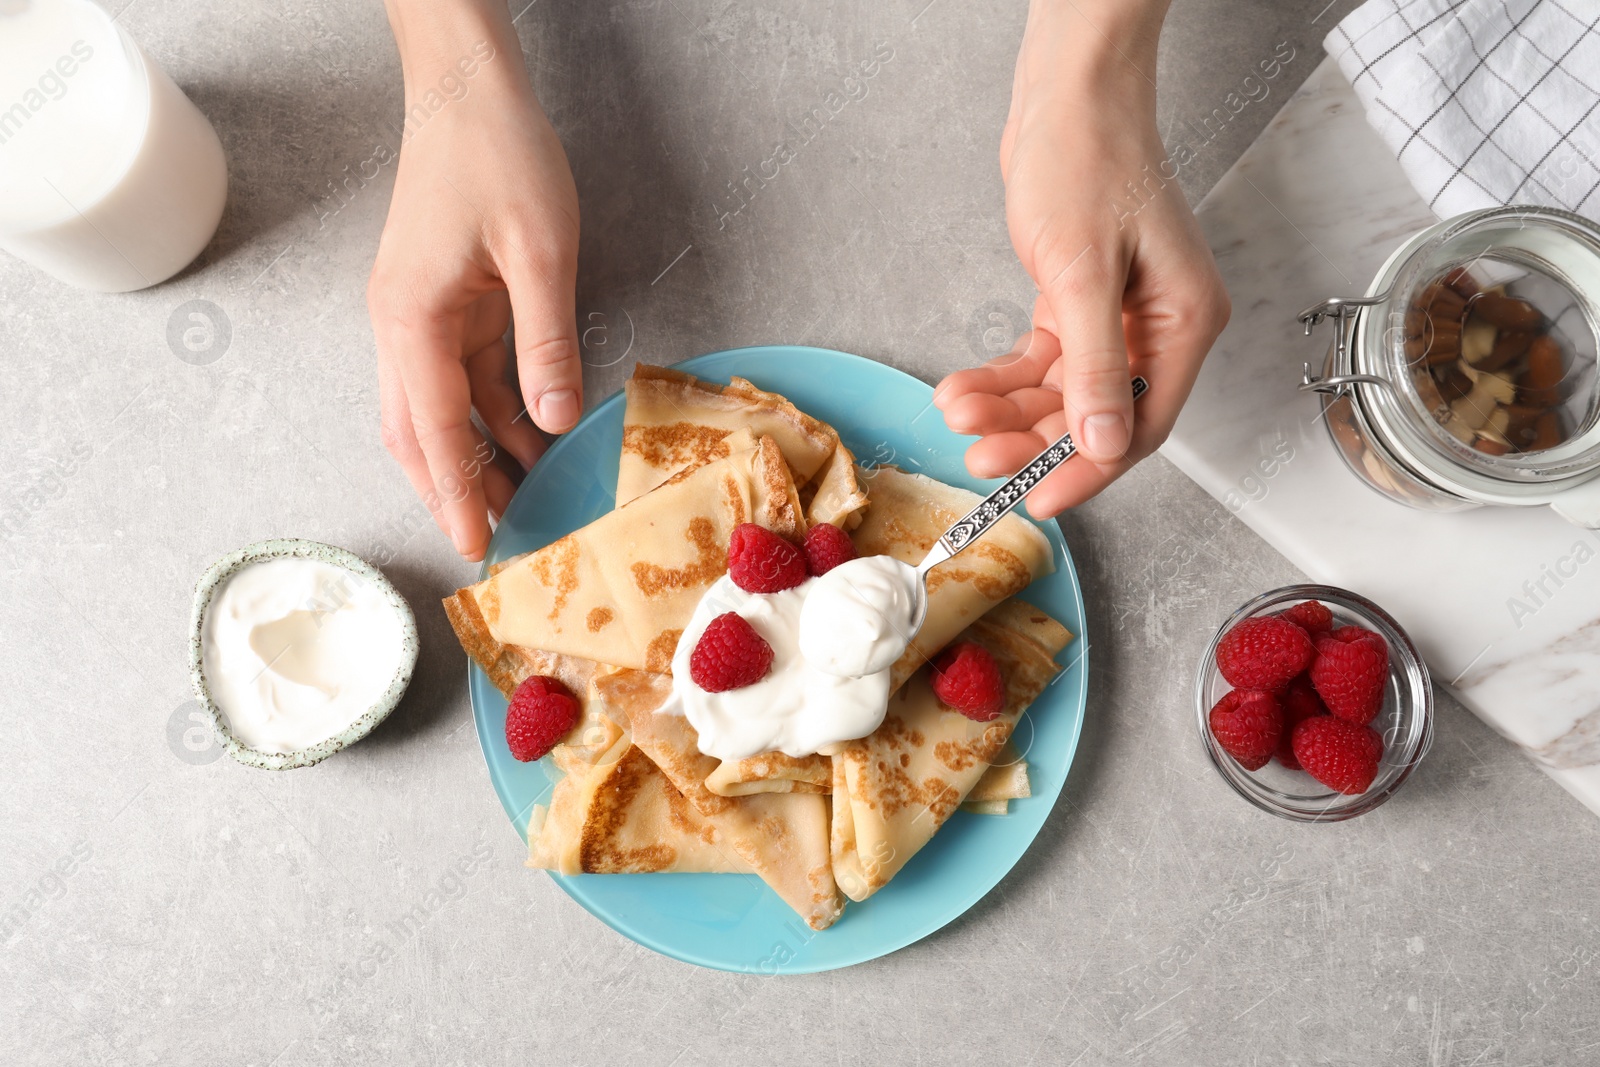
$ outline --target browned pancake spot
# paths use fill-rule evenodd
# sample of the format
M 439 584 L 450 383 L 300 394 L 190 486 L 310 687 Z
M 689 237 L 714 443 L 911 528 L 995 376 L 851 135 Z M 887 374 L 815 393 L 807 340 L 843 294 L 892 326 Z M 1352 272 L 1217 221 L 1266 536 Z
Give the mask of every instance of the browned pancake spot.
M 736 480 L 731 474 L 723 474 L 722 483 L 725 504 L 731 525 L 735 526 L 748 522 L 748 515 L 745 507 L 745 503 Z
M 999 720 L 988 725 L 979 736 L 967 741 L 946 740 L 935 744 L 934 756 L 952 771 L 962 771 L 978 763 L 992 763 L 1010 736 L 1013 722 L 1009 720 Z
M 798 537 L 804 533 L 804 524 L 797 510 L 797 501 L 788 467 L 775 441 L 769 437 L 762 437 L 759 443 L 754 472 L 762 481 L 769 511 L 768 522 L 771 528 L 781 536 Z
M 676 851 L 664 842 L 632 849 L 615 846 L 614 842 L 627 817 L 626 812 L 654 769 L 649 760 L 638 748 L 630 748 L 607 773 L 597 793 L 604 801 L 593 806 L 580 836 L 579 847 L 580 870 L 592 873 L 622 873 L 666 870 L 676 860 Z
M 646 667 L 648 671 L 659 673 L 668 673 L 675 651 L 683 631 L 679 629 L 669 629 L 663 631 L 650 641 L 646 649 Z
M 472 591 L 479 611 L 486 621 L 497 621 L 500 615 L 501 599 L 498 587 L 492 581 L 484 583 Z
M 597 633 L 613 620 L 614 614 L 611 609 L 604 607 L 596 607 L 589 612 L 586 619 L 587 629 L 592 633 Z
M 691 464 L 697 466 L 730 455 L 726 439 L 731 431 L 687 422 L 679 422 L 660 426 L 626 426 L 623 433 L 622 452 L 640 456 L 650 467 L 673 472 Z
M 931 595 L 943 584 L 953 581 L 972 585 L 987 599 L 997 602 L 1020 592 L 1031 583 L 1032 576 L 1027 566 L 1021 559 L 1004 547 L 981 540 L 963 553 L 996 564 L 1001 572 L 997 574 L 987 569 L 982 570 L 942 565 L 929 572 L 926 579 L 927 591 Z
M 933 826 L 938 827 L 943 823 L 959 804 L 960 796 L 953 786 L 936 777 L 930 777 L 924 780 L 922 793 L 925 798 L 924 803 L 933 821 Z
M 529 558 L 529 564 L 540 583 L 546 587 L 555 589 L 555 597 L 548 618 L 554 620 L 560 614 L 572 592 L 576 590 L 578 584 L 577 569 L 580 546 L 571 534 L 552 543 Z
M 715 526 L 709 518 L 698 516 L 692 519 L 685 533 L 685 538 L 696 547 L 697 559 L 683 567 L 669 568 L 646 562 L 636 562 L 630 567 L 637 587 L 647 597 L 655 597 L 667 592 L 707 585 L 726 572 L 727 562 L 726 547 L 718 542 Z

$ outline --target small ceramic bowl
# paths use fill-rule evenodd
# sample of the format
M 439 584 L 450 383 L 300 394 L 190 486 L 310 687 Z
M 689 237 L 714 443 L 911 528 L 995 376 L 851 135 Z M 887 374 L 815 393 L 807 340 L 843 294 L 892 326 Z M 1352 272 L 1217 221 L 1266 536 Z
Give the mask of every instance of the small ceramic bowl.
M 377 568 L 343 548 L 303 539 L 289 538 L 260 541 L 228 554 L 211 566 L 197 583 L 193 601 L 189 654 L 191 681 L 196 697 L 209 714 L 218 737 L 224 742 L 228 754 L 243 764 L 263 769 L 282 770 L 312 765 L 365 737 L 395 709 L 407 689 L 418 655 L 418 637 L 414 615 L 407 601 Z M 403 646 L 400 664 L 388 687 L 371 708 L 340 733 L 308 748 L 286 753 L 261 752 L 244 745 L 233 735 L 224 716 L 212 696 L 203 671 L 203 631 L 206 614 L 215 594 L 235 572 L 251 564 L 282 558 L 308 558 L 350 571 L 380 590 L 400 619 Z
M 1389 614 L 1368 599 L 1338 587 L 1304 584 L 1272 590 L 1244 604 L 1218 628 L 1202 657 L 1194 687 L 1200 737 L 1208 757 L 1223 779 L 1241 796 L 1262 809 L 1286 819 L 1309 822 L 1346 820 L 1377 808 L 1402 786 L 1431 746 L 1433 705 L 1429 672 L 1407 634 Z M 1365 793 L 1347 796 L 1330 790 L 1302 770 L 1289 770 L 1274 759 L 1256 771 L 1247 770 L 1222 749 L 1209 729 L 1209 711 L 1231 687 L 1216 668 L 1215 652 L 1222 637 L 1244 618 L 1272 614 L 1309 599 L 1319 600 L 1332 611 L 1335 626 L 1356 625 L 1379 633 L 1389 646 L 1390 668 L 1382 709 L 1369 726 L 1383 736 L 1385 747 L 1376 778 Z

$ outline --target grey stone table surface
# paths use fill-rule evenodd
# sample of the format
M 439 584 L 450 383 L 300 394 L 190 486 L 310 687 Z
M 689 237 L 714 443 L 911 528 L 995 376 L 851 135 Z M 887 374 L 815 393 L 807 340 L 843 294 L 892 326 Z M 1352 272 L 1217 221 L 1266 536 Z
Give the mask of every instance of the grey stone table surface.
M 1086 588 L 1093 639 L 1089 719 L 1066 790 L 1032 850 L 984 901 L 925 942 L 844 972 L 777 980 L 696 970 L 623 940 L 522 864 L 521 844 L 494 799 L 471 726 L 462 663 L 436 599 L 473 575 L 430 526 L 379 442 L 372 341 L 362 292 L 390 194 L 400 97 L 397 59 L 378 4 L 131 2 L 119 18 L 215 122 L 230 157 L 233 190 L 221 231 L 196 267 L 152 291 L 109 297 L 70 291 L 10 260 L 0 264 L 0 560 L 6 750 L 0 801 L 0 1063 L 613 1063 L 669 1065 L 766 1063 L 1565 1064 L 1600 1062 L 1597 821 L 1478 721 L 1442 698 L 1433 753 L 1400 796 L 1347 825 L 1299 827 L 1253 810 L 1225 789 L 1196 744 L 1188 685 L 1197 651 L 1228 610 L 1297 573 L 1161 459 L 1151 460 L 1063 522 Z M 1002 340 L 1033 291 L 1007 243 L 995 157 L 1024 6 L 914 0 L 856 5 L 541 0 L 516 22 L 539 90 L 573 159 L 585 219 L 579 307 L 632 349 L 590 347 L 589 403 L 615 391 L 634 359 L 668 362 L 741 343 L 792 342 L 853 350 L 933 381 Z M 416 681 L 399 711 L 367 741 L 313 769 L 277 775 L 236 765 L 192 733 L 184 651 L 191 583 L 216 556 L 271 535 L 312 536 L 379 557 L 418 610 L 424 645 Z M 1170 138 L 1201 124 L 1282 41 L 1295 55 L 1268 93 L 1216 126 L 1181 179 L 1200 198 L 1320 58 L 1320 37 L 1352 4 L 1345 0 L 1192 0 L 1173 11 L 1162 47 L 1161 121 Z M 737 215 L 725 189 L 881 44 L 893 56 Z M 214 329 L 169 345 L 197 308 Z

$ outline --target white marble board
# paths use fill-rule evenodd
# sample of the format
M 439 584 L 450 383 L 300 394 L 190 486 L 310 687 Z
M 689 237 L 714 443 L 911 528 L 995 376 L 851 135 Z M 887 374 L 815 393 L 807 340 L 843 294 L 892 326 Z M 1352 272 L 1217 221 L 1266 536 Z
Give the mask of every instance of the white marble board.
M 1211 354 L 1164 454 L 1314 580 L 1362 592 L 1388 609 L 1416 640 L 1436 680 L 1528 754 L 1590 808 L 1600 814 L 1600 534 L 1575 528 L 1545 508 L 1481 509 L 1444 515 L 1412 510 L 1381 497 L 1354 477 L 1332 448 L 1314 395 L 1296 391 L 1304 362 L 1320 370 L 1330 337 L 1328 323 L 1306 338 L 1295 315 L 1326 296 L 1363 294 L 1384 258 L 1406 237 L 1436 220 L 1365 120 L 1359 101 L 1331 60 L 1325 60 L 1208 196 L 1197 212 L 1234 301 L 1233 319 Z

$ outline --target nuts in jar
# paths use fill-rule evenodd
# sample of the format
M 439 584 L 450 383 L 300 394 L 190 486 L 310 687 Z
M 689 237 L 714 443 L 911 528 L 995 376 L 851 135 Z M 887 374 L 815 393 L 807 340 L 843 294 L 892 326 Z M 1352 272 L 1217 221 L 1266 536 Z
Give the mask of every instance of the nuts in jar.
M 1415 387 L 1437 421 L 1457 440 L 1491 456 L 1542 451 L 1562 443 L 1572 432 L 1563 415 L 1560 387 L 1572 358 L 1544 314 L 1530 302 L 1507 295 L 1504 284 L 1484 288 L 1467 268 L 1459 267 L 1444 273 L 1424 288 L 1406 316 L 1405 351 L 1412 362 Z

